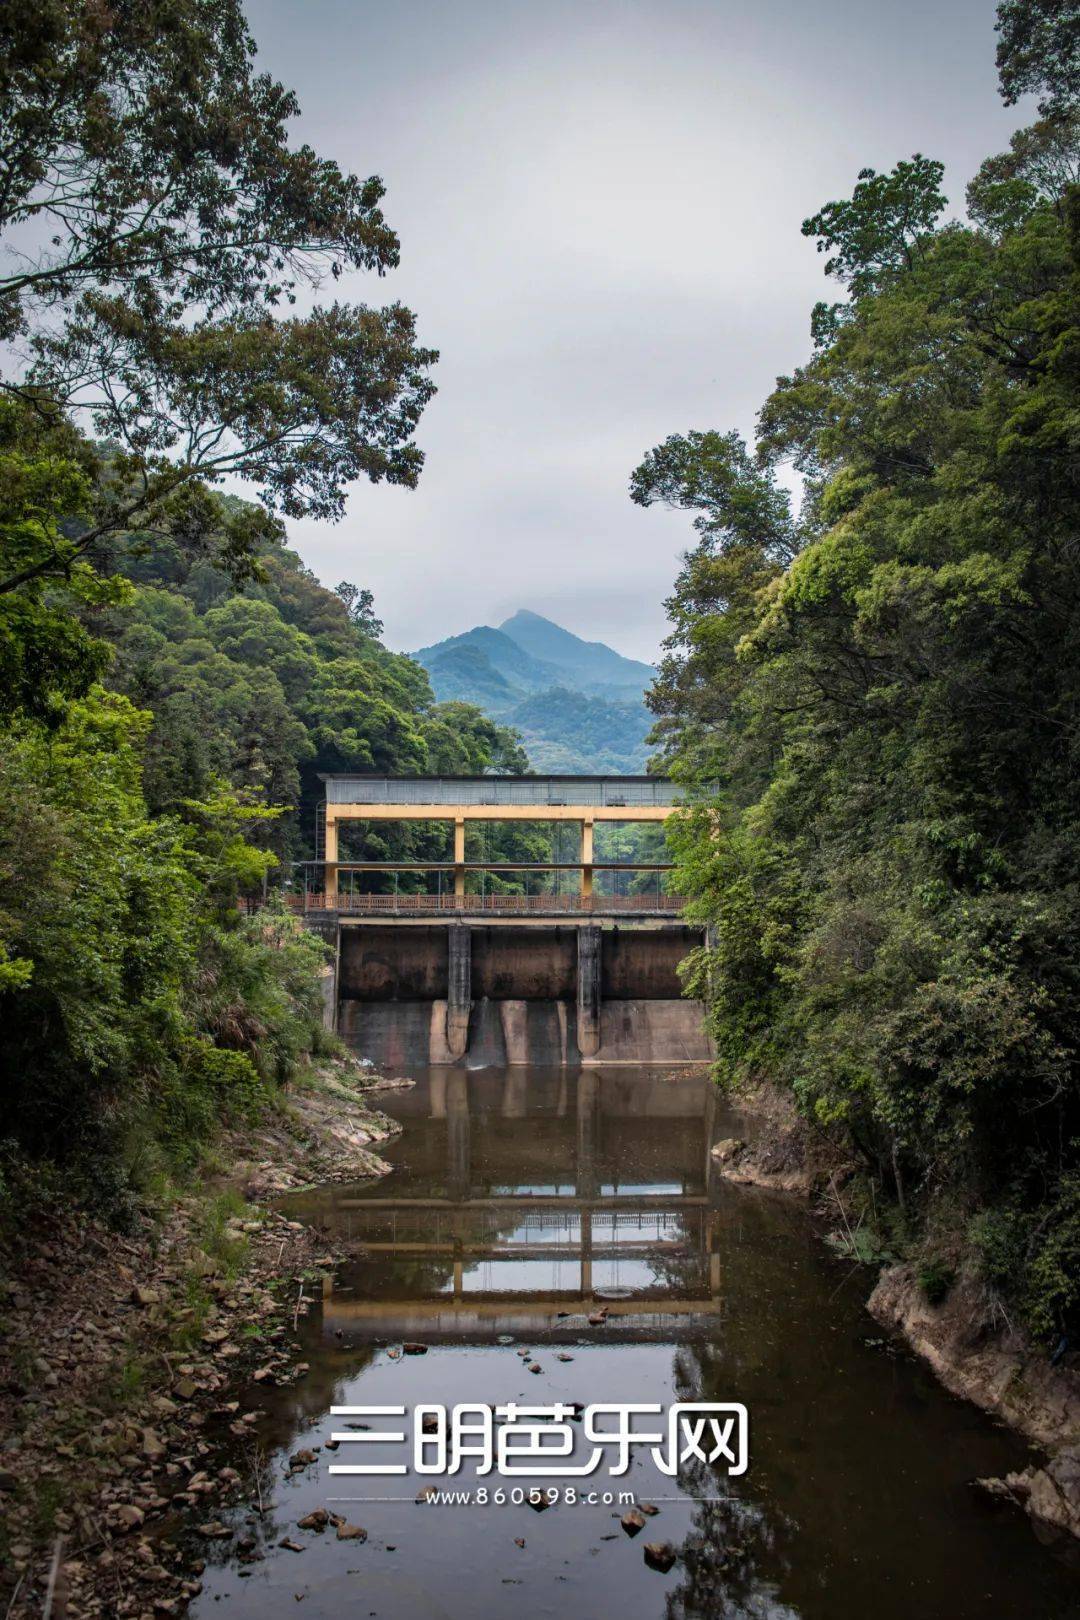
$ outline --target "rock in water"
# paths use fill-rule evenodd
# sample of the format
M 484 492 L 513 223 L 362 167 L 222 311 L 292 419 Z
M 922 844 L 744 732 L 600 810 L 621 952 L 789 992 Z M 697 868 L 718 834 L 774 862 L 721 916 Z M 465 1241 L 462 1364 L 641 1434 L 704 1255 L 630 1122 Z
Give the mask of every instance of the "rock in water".
M 978 1480 L 979 1485 L 999 1496 L 1008 1495 L 1027 1511 L 1032 1519 L 1050 1531 L 1080 1538 L 1080 1446 L 1068 1446 L 1061 1449 L 1041 1467 L 1031 1466 L 1021 1472 L 1008 1474 L 1004 1480 Z
M 669 1543 L 650 1543 L 644 1545 L 644 1560 L 647 1565 L 663 1573 L 668 1572 L 673 1566 L 676 1560 L 676 1551 Z
M 362 1542 L 367 1539 L 367 1531 L 363 1527 L 348 1523 L 339 1523 L 336 1529 L 337 1540 L 350 1540 Z

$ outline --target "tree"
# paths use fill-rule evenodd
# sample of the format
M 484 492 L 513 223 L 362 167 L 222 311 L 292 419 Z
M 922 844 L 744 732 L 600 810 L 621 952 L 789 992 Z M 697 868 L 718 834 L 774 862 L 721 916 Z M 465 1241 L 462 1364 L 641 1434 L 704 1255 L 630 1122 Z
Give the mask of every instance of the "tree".
M 803 222 L 802 235 L 817 238 L 817 252 L 830 254 L 824 271 L 848 285 L 855 296 L 868 292 L 903 271 L 910 270 L 929 240 L 947 201 L 940 188 L 945 166 L 916 153 L 910 161 L 900 161 L 889 174 L 880 174 L 870 167 L 860 171 L 852 198 L 827 203 L 818 213 Z
M 81 623 L 77 611 L 97 609 L 123 600 L 128 593 L 125 582 L 102 580 L 85 562 L 72 567 L 61 587 L 48 588 L 39 576 L 21 591 L 0 598 L 0 724 L 21 711 L 45 719 L 60 717 L 67 699 L 83 694 L 105 668 L 108 647 Z M 75 434 L 47 433 L 37 415 L 17 401 L 0 398 L 0 564 L 17 569 L 40 554 L 62 555 L 67 547 L 62 527 L 91 506 L 93 476 L 88 472 L 86 448 Z
M 1005 0 L 997 6 L 997 63 L 1002 96 L 1007 105 L 1014 105 L 1024 93 L 1048 92 L 1039 108 L 1045 118 L 1075 107 L 1080 97 L 1080 9 L 1074 0 Z
M 365 636 L 377 640 L 382 636 L 384 626 L 382 621 L 374 614 L 374 596 L 370 589 L 362 588 L 343 580 L 335 589 L 335 593 L 345 605 L 350 622 Z
M 1080 735 L 1080 433 L 1080 195 L 1076 188 L 1075 107 L 1067 107 L 1065 7 L 1002 6 L 1017 89 L 1053 82 L 1057 101 L 972 183 L 973 224 L 942 223 L 941 166 L 919 158 L 882 176 L 864 170 L 851 198 L 828 203 L 808 224 L 849 293 L 845 304 L 814 312 L 812 356 L 779 382 L 761 411 L 756 466 L 733 435 L 700 434 L 659 445 L 633 476 L 634 499 L 665 498 L 693 512 L 698 539 L 674 587 L 668 655 L 650 700 L 671 768 L 695 790 L 672 830 L 678 888 L 711 938 L 689 963 L 689 985 L 706 998 L 723 1080 L 786 1083 L 801 1110 L 864 1163 L 868 1219 L 891 1192 L 919 1245 L 947 1244 L 1041 1336 L 1076 1329 L 1080 1313 L 1080 937 L 1075 919 L 1080 877 L 1076 736 Z M 759 471 L 790 460 L 808 476 L 802 510 L 776 544 L 772 503 Z
M 772 469 L 755 465 L 738 433 L 695 432 L 669 438 L 646 456 L 631 477 L 631 500 L 644 507 L 657 502 L 697 513 L 692 522 L 699 537 L 696 547 L 686 554 L 674 593 L 666 605 L 672 624 L 658 678 L 645 700 L 659 721 L 653 735 L 668 769 L 691 757 L 707 775 L 727 774 L 727 761 L 715 757 L 706 767 L 716 726 L 730 722 L 746 677 L 737 657 L 738 644 L 754 623 L 760 592 L 798 552 L 800 536 L 786 491 L 777 486 Z
M 67 577 L 74 562 L 103 537 L 139 527 L 211 538 L 240 572 L 273 525 L 257 508 L 236 512 L 206 490 L 229 474 L 257 483 L 268 514 L 340 516 L 346 485 L 360 477 L 414 485 L 423 459 L 410 438 L 433 388 L 426 373 L 436 354 L 417 345 L 413 315 L 397 303 L 378 310 L 338 302 L 281 319 L 278 308 L 352 269 L 383 271 L 397 263 L 398 243 L 381 213 L 382 183 L 347 175 L 305 146 L 290 147 L 285 125 L 299 111 L 293 94 L 251 67 L 255 49 L 236 0 L 120 0 L 106 10 L 89 0 L 12 0 L 0 22 L 0 233 L 15 265 L 0 281 L 0 334 L 19 348 L 25 363 L 0 384 L 51 421 L 79 412 L 112 447 L 90 511 L 56 544 L 40 547 L 0 577 L 0 595 L 41 577 Z
M 633 503 L 646 507 L 659 501 L 672 508 L 696 511 L 693 525 L 704 542 L 720 550 L 746 545 L 768 558 L 784 562 L 791 560 L 798 545 L 787 493 L 778 487 L 771 469 L 755 467 L 739 434 L 693 431 L 684 436 L 674 435 L 648 453 L 631 477 L 630 492 Z

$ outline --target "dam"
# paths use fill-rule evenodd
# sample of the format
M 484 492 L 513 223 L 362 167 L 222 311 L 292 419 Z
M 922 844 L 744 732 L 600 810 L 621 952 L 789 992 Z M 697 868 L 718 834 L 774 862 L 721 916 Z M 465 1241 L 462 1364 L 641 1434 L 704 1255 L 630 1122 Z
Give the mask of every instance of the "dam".
M 318 816 L 317 860 L 303 864 L 302 886 L 290 903 L 334 948 L 334 960 L 325 983 L 327 1022 L 363 1055 L 384 1066 L 424 1065 L 511 1066 L 538 1062 L 561 1066 L 709 1061 L 702 1006 L 682 996 L 678 964 L 703 941 L 703 930 L 683 922 L 681 900 L 667 889 L 671 867 L 662 838 L 663 824 L 678 804 L 676 784 L 657 777 L 404 777 L 336 775 L 323 777 L 327 794 Z M 548 831 L 551 850 L 542 858 L 507 859 L 477 835 L 498 824 Z M 445 835 L 444 858 L 415 855 L 415 839 L 399 839 L 403 853 L 387 853 L 392 829 L 432 829 Z

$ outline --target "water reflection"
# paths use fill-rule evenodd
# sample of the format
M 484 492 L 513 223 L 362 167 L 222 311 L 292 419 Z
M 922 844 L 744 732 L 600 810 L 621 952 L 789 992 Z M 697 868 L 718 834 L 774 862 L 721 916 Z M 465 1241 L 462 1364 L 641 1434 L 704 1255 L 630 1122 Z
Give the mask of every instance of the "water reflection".
M 590 1310 L 605 1306 L 607 1342 L 710 1333 L 721 1310 L 719 1213 L 710 1205 L 708 1152 L 716 1094 L 698 1078 L 662 1081 L 595 1072 L 534 1076 L 531 1089 L 518 1071 L 509 1085 L 496 1076 L 437 1070 L 425 1091 L 426 1129 L 408 1148 L 408 1161 L 389 1187 L 358 1195 L 330 1195 L 322 1207 L 323 1222 L 369 1263 L 342 1276 L 347 1293 L 328 1288 L 323 1307 L 323 1336 L 358 1343 L 372 1336 L 484 1343 L 512 1333 L 568 1342 L 580 1336 Z M 623 1171 L 618 1127 L 628 1119 L 662 1126 L 652 1164 Z M 519 1126 L 532 1102 L 532 1127 L 524 1144 Z
M 309 1380 L 276 1398 L 263 1438 L 276 1482 L 251 1562 L 214 1567 L 196 1610 L 273 1620 L 304 1600 L 304 1614 L 502 1620 L 511 1607 L 520 1620 L 572 1611 L 592 1620 L 618 1615 L 692 1620 L 707 1616 L 893 1620 L 1074 1614 L 1078 1591 L 1072 1576 L 1036 1545 L 1021 1517 L 993 1512 L 969 1487 L 970 1478 L 1023 1465 L 1024 1449 L 972 1408 L 952 1400 L 907 1357 L 887 1353 L 862 1307 L 869 1279 L 830 1257 L 798 1204 L 719 1181 L 708 1149 L 718 1137 L 748 1132 L 699 1073 L 436 1070 L 386 1103 L 405 1128 L 389 1152 L 395 1173 L 375 1185 L 325 1189 L 291 1201 L 296 1211 L 328 1228 L 350 1255 L 306 1325 Z M 421 1478 L 347 1485 L 361 1499 L 338 1507 L 370 1532 L 363 1547 L 309 1534 L 302 1557 L 276 1545 L 306 1512 L 332 1501 L 325 1452 L 314 1467 L 289 1475 L 287 1454 L 330 1438 L 330 1404 L 693 1401 L 743 1400 L 751 1412 L 751 1470 L 735 1481 L 701 1464 L 684 1465 L 673 1482 L 639 1455 L 624 1485 L 662 1509 L 636 1541 L 622 1533 L 618 1507 L 561 1505 L 538 1516 L 525 1506 L 422 1509 L 413 1503 Z M 642 1542 L 671 1541 L 680 1557 L 665 1575 L 645 1565 Z M 426 1356 L 401 1356 L 404 1340 L 427 1345 Z M 483 1482 L 466 1470 L 453 1482 L 463 1489 Z

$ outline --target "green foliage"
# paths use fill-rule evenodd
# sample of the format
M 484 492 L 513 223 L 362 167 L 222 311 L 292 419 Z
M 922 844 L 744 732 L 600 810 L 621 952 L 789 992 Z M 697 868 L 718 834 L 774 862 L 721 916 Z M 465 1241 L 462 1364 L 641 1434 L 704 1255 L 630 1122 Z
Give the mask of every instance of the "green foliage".
M 300 852 L 322 771 L 525 768 L 516 736 L 464 705 L 436 705 L 422 668 L 382 647 L 370 592 L 348 584 L 328 592 L 283 544 L 282 514 L 339 515 L 345 486 L 361 477 L 413 485 L 422 460 L 410 437 L 431 390 L 409 310 L 332 304 L 280 319 L 279 306 L 347 269 L 384 270 L 397 262 L 397 241 L 381 216 L 379 180 L 360 181 L 286 138 L 295 98 L 252 66 L 253 46 L 237 0 L 160 0 L 105 9 L 79 0 L 13 1 L 0 18 L 0 120 L 18 135 L 0 153 L 0 227 L 8 253 L 0 288 L 0 333 L 25 367 L 0 379 L 0 1054 L 7 1216 L 16 1186 L 69 1193 L 126 1222 L 140 1190 L 194 1165 L 223 1123 L 248 1123 L 323 1043 L 321 978 L 327 949 L 272 901 L 283 860 Z M 212 487 L 234 473 L 262 487 L 261 505 Z M 271 904 L 252 915 L 241 908 L 270 891 Z
M 360 269 L 382 273 L 398 263 L 398 241 L 381 212 L 382 182 L 349 175 L 307 146 L 291 146 L 286 125 L 300 111 L 292 92 L 253 68 L 254 46 L 238 0 L 152 0 L 105 9 L 91 0 L 9 0 L 0 19 L 0 112 L 11 135 L 0 156 L 0 227 L 7 252 L 0 287 L 0 336 L 26 359 L 0 382 L 20 399 L 33 392 L 44 415 L 75 412 L 111 444 L 109 477 L 94 480 L 84 522 L 55 537 L 28 537 L 21 565 L 0 575 L 0 596 L 31 579 L 60 579 L 100 537 L 130 534 L 134 519 L 163 533 L 198 538 L 241 577 L 249 576 L 252 552 L 279 529 L 266 510 L 232 507 L 211 488 L 233 474 L 257 483 L 269 511 L 340 517 L 346 486 L 362 478 L 414 486 L 423 460 L 411 437 L 434 387 L 426 374 L 437 354 L 417 344 L 414 315 L 397 303 L 378 309 L 335 302 L 295 313 L 299 293 Z
M 940 1256 L 930 1256 L 921 1263 L 917 1271 L 917 1279 L 921 1290 L 928 1303 L 935 1305 L 941 1304 L 950 1292 L 955 1280 L 955 1268 Z
M 131 1191 L 163 1165 L 190 1166 L 223 1122 L 249 1120 L 322 1041 L 319 974 L 326 948 L 280 910 L 245 917 L 236 908 L 237 895 L 257 883 L 274 857 L 247 844 L 238 829 L 255 814 L 227 789 L 188 809 L 188 818 L 151 815 L 143 795 L 140 757 L 152 719 L 122 696 L 94 688 L 51 728 L 25 717 L 0 734 L 0 1057 L 6 1075 L 0 1129 L 28 1157 L 65 1166 L 66 1188 L 122 1220 L 129 1217 Z
M 260 554 L 261 579 L 239 586 L 200 554 L 147 536 L 137 547 L 103 552 L 96 559 L 103 570 L 122 568 L 135 584 L 133 599 L 99 624 L 115 646 L 109 681 L 154 715 L 146 750 L 146 793 L 154 811 L 174 810 L 208 794 L 215 779 L 225 780 L 247 805 L 282 812 L 244 836 L 285 859 L 313 852 L 309 843 L 323 772 L 352 771 L 475 773 L 524 770 L 528 764 L 513 732 L 464 703 L 435 704 L 424 669 L 410 659 L 387 651 L 373 636 L 370 603 L 357 615 L 340 595 L 321 587 L 294 553 L 273 548 Z
M 882 175 L 869 168 L 861 170 L 851 199 L 828 203 L 819 213 L 803 222 L 803 234 L 817 239 L 817 251 L 833 255 L 825 263 L 825 272 L 845 282 L 856 296 L 875 290 L 896 274 L 913 268 L 917 258 L 932 238 L 936 220 L 946 207 L 946 199 L 939 187 L 945 170 L 942 164 L 915 154 L 909 162 L 902 160 L 890 174 Z
M 980 1262 L 982 1274 L 992 1288 L 1018 1304 L 1031 1328 L 1046 1339 L 1065 1331 L 1074 1336 L 1080 1327 L 1080 1173 L 1073 1168 L 1059 1179 L 1052 1197 L 1034 1207 L 1021 1184 L 1005 1188 L 1000 1204 L 979 1211 L 972 1221 L 969 1235 Z M 1074 1155 L 1080 1143 L 1072 1143 Z
M 521 735 L 535 770 L 570 774 L 579 771 L 634 775 L 640 771 L 650 725 L 649 714 L 641 702 L 595 697 L 560 687 L 525 698 L 508 712 L 507 719 Z
M 245 1052 L 224 1050 L 205 1042 L 199 1045 L 187 1067 L 191 1084 L 209 1093 L 214 1099 L 216 1113 L 230 1121 L 252 1121 L 258 1117 L 264 1097 L 263 1089 L 258 1072 L 252 1060 Z
M 0 596 L 0 716 L 20 710 L 47 720 L 63 712 L 64 699 L 81 694 L 106 666 L 107 649 L 77 618 L 76 609 L 95 609 L 129 594 L 124 581 L 104 582 L 86 565 L 73 560 L 62 581 L 48 589 L 40 579 L 28 580 L 20 591 Z M 0 397 L 0 574 L 17 575 L 43 553 L 65 559 L 69 544 L 62 529 L 83 518 L 90 505 L 93 483 L 89 448 L 67 429 L 48 433 L 33 408 Z
M 697 792 L 672 832 L 677 887 L 709 930 L 709 944 L 686 967 L 690 985 L 708 998 L 721 1075 L 733 1085 L 766 1074 L 784 1083 L 816 1124 L 843 1133 L 877 1180 L 917 1220 L 940 1208 L 964 1210 L 987 1278 L 1041 1335 L 1075 1323 L 1080 1302 L 1080 928 L 1080 820 L 1075 739 L 1080 732 L 1080 573 L 1075 546 L 1080 510 L 1080 208 L 1076 102 L 1068 99 L 1063 8 L 1004 5 L 999 11 L 1015 89 L 1051 85 L 1055 109 L 982 168 L 972 190 L 973 224 L 942 223 L 941 166 L 918 157 L 883 176 L 864 170 L 851 200 L 829 203 L 807 225 L 848 290 L 848 302 L 814 314 L 812 358 L 778 385 L 762 410 L 756 463 L 733 435 L 694 433 L 653 450 L 632 479 L 634 500 L 661 499 L 695 512 L 698 537 L 669 604 L 674 628 L 652 701 L 663 760 Z M 767 469 L 791 460 L 807 478 L 802 511 L 793 519 Z
M 1072 109 L 1080 98 L 1080 14 L 1073 0 L 1002 0 L 997 9 L 997 62 L 1003 98 L 1011 106 L 1025 93 L 1050 92 L 1040 107 L 1040 112 L 1057 112 Z

